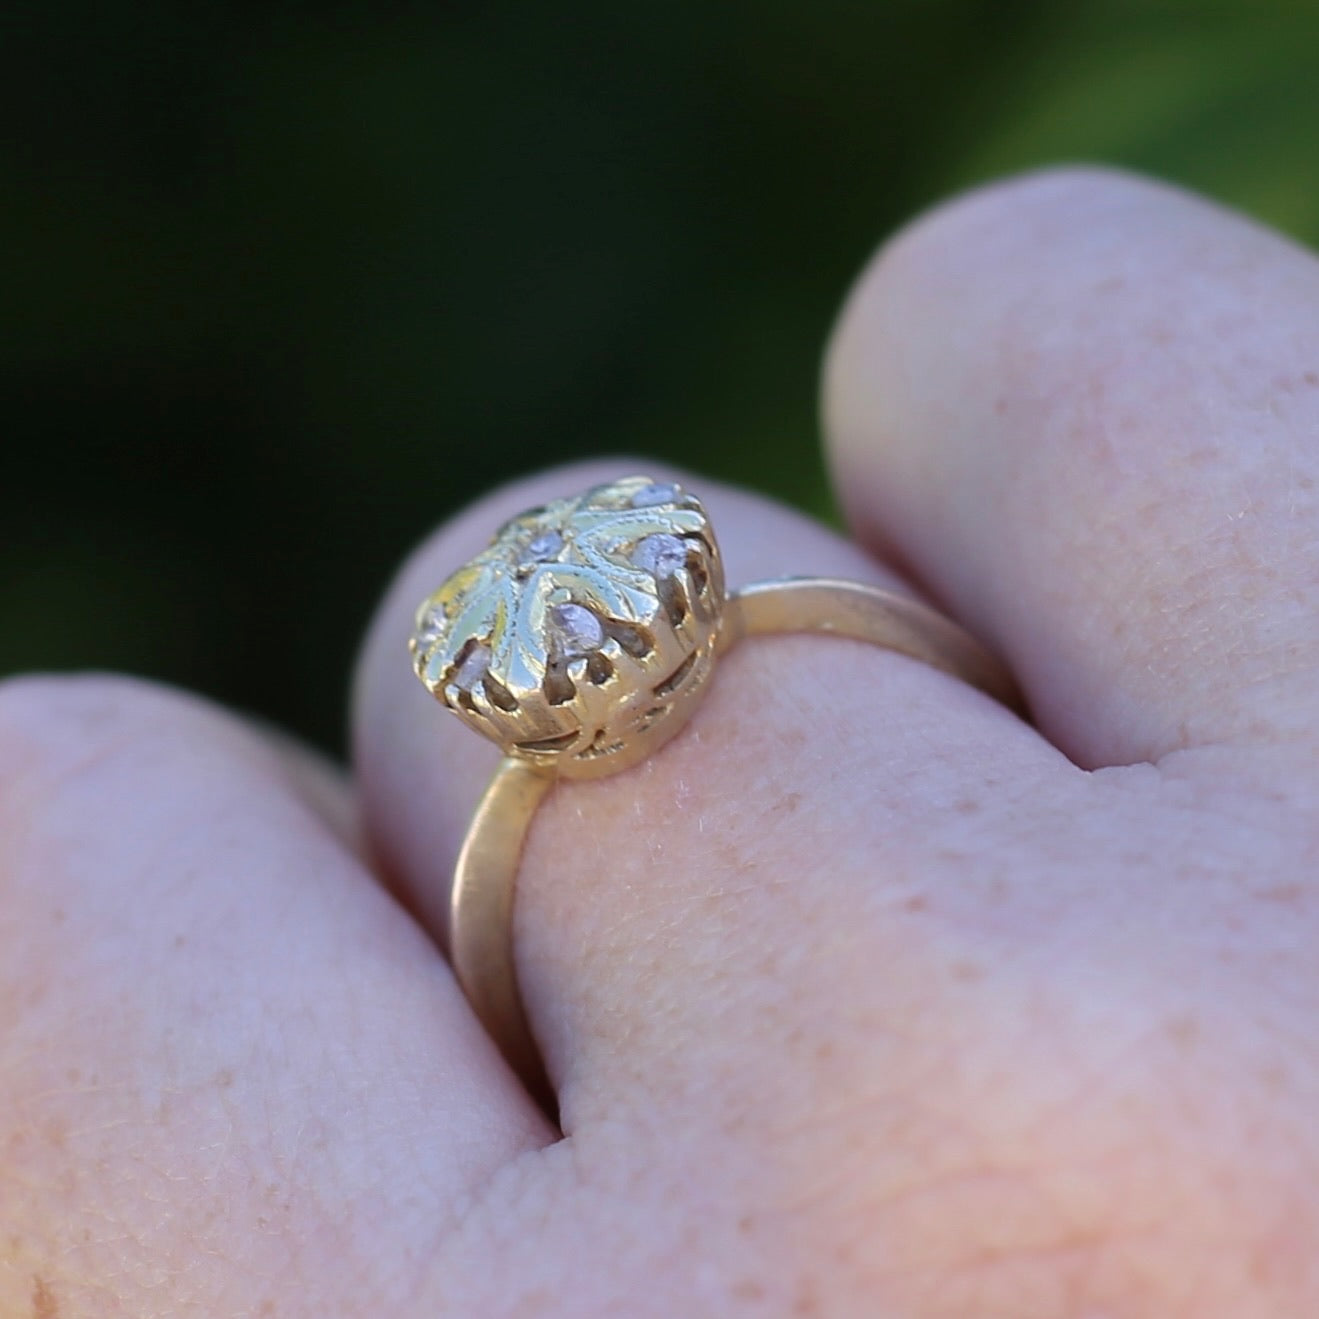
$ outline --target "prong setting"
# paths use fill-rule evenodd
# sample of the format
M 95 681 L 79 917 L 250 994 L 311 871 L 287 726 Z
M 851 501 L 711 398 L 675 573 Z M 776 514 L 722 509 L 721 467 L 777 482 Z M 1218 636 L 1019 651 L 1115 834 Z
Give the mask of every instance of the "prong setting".
M 411 644 L 414 667 L 425 686 L 454 713 L 513 755 L 549 773 L 592 778 L 638 762 L 679 730 L 694 711 L 712 669 L 724 599 L 722 563 L 712 529 L 700 502 L 678 485 L 637 476 L 611 483 L 527 512 L 505 524 L 488 549 L 453 574 L 419 609 Z

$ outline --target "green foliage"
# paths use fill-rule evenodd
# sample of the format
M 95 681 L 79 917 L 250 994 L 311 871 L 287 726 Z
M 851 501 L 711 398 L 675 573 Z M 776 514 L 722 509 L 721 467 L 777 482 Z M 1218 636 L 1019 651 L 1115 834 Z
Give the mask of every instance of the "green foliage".
M 1100 159 L 1151 171 L 1210 192 L 1311 240 L 1319 239 L 1319 7 L 1280 0 L 1151 4 L 1128 0 L 936 0 L 529 5 L 78 5 L 49 0 L 7 10 L 0 160 L 0 248 L 9 256 L 0 343 L 7 434 L 0 449 L 0 667 L 117 665 L 197 686 L 335 743 L 352 649 L 393 563 L 426 529 L 480 489 L 529 467 L 611 450 L 650 453 L 765 487 L 821 513 L 830 507 L 815 444 L 815 376 L 822 343 L 845 287 L 876 242 L 914 210 L 965 184 L 1055 160 Z M 322 677 L 307 677 L 306 635 L 323 636 Z

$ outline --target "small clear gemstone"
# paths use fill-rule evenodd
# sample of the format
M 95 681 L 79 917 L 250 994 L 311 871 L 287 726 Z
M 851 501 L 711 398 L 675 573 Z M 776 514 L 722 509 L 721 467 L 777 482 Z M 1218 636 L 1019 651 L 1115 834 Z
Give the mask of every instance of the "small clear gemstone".
M 486 645 L 477 643 L 469 652 L 458 668 L 453 679 L 454 684 L 463 690 L 471 691 L 488 671 L 491 661 L 491 651 Z
M 554 559 L 562 549 L 564 543 L 562 534 L 558 530 L 550 529 L 540 533 L 527 544 L 519 557 L 522 562 L 544 562 Z
M 591 610 L 570 601 L 550 607 L 548 619 L 552 649 L 567 659 L 599 649 L 605 641 L 604 630 L 600 620 Z
M 634 565 L 651 573 L 658 578 L 668 577 L 686 564 L 686 545 L 679 537 L 665 533 L 651 534 L 639 541 L 633 550 L 631 560 Z
M 419 619 L 415 637 L 415 642 L 418 649 L 425 649 L 438 640 L 443 630 L 446 620 L 442 611 L 438 608 L 431 608 Z
M 638 490 L 632 497 L 630 502 L 632 507 L 637 508 L 652 507 L 679 501 L 682 496 L 678 487 L 670 483 L 652 483 Z

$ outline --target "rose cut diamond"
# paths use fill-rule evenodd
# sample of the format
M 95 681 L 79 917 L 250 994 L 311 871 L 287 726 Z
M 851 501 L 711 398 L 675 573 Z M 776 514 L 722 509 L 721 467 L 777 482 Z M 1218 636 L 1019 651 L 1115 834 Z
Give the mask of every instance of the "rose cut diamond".
M 414 639 L 417 649 L 426 649 L 439 639 L 446 621 L 443 611 L 437 607 L 432 607 L 423 614 L 418 623 Z
M 687 549 L 683 539 L 667 533 L 657 533 L 645 537 L 637 543 L 631 554 L 631 562 L 636 566 L 651 573 L 658 579 L 670 576 L 686 564 Z
M 577 657 L 599 649 L 603 645 L 605 638 L 603 626 L 599 618 L 590 610 L 576 603 L 566 602 L 551 607 L 548 614 L 548 631 L 553 650 L 565 658 Z
M 490 649 L 486 645 L 478 644 L 471 648 L 454 675 L 453 682 L 459 689 L 470 692 L 475 686 L 488 672 L 492 658 Z
M 633 508 L 647 508 L 675 502 L 681 499 L 681 494 L 677 486 L 671 483 L 652 483 L 637 491 L 631 498 L 630 503 Z
M 527 543 L 519 558 L 522 563 L 546 562 L 555 558 L 563 548 L 564 537 L 558 530 L 550 529 L 540 533 Z

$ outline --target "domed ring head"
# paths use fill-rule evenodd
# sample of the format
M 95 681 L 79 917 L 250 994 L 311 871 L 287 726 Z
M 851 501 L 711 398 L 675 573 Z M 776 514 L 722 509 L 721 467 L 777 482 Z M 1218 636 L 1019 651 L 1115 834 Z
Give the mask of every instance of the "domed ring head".
M 512 755 L 549 773 L 582 778 L 606 775 L 639 762 L 680 730 L 697 706 L 713 668 L 725 593 L 721 559 L 708 517 L 699 501 L 679 485 L 636 475 L 527 511 L 507 522 L 487 549 L 461 568 L 420 605 L 410 643 L 414 668 L 428 690 L 467 723 Z

